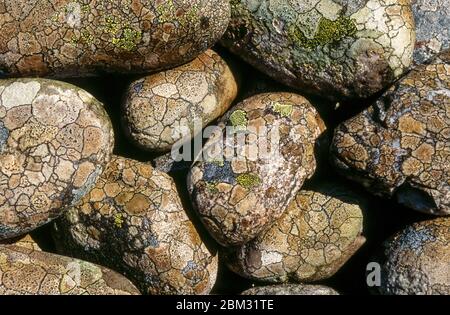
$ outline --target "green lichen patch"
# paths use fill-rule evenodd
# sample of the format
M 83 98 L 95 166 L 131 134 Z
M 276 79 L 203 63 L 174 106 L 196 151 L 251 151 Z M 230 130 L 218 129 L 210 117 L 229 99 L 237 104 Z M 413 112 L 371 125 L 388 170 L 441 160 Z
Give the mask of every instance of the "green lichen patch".
M 129 51 L 133 51 L 138 45 L 142 38 L 142 33 L 141 31 L 131 27 L 127 22 L 122 22 L 111 16 L 105 17 L 105 24 L 104 26 L 105 32 L 111 34 L 112 37 L 111 42 L 114 46 L 123 50 Z
M 250 189 L 257 186 L 261 184 L 261 179 L 256 174 L 250 173 L 246 173 L 238 175 L 236 179 L 237 183 L 246 189 Z
M 317 31 L 313 38 L 306 37 L 304 33 L 298 25 L 294 24 L 288 30 L 288 34 L 294 43 L 299 46 L 312 50 L 319 47 L 338 42 L 347 37 L 353 37 L 356 35 L 357 29 L 355 21 L 347 16 L 340 16 L 337 20 L 333 21 L 326 18 L 322 18 L 320 19 Z
M 280 103 L 279 102 L 275 102 L 274 104 L 273 102 L 272 109 L 273 111 L 278 114 L 282 117 L 289 117 L 292 115 L 293 109 L 293 105 Z
M 118 228 L 122 228 L 124 221 L 123 216 L 122 218 L 122 214 L 119 213 L 114 216 L 114 225 Z
M 229 119 L 232 126 L 236 129 L 243 130 L 241 129 L 246 129 L 248 121 L 247 114 L 245 111 L 241 110 L 236 110 L 230 115 Z
M 215 194 L 213 193 L 218 193 L 219 191 L 217 187 L 216 188 L 216 183 L 214 182 L 207 182 L 205 183 L 206 187 L 206 188 L 209 192 Z

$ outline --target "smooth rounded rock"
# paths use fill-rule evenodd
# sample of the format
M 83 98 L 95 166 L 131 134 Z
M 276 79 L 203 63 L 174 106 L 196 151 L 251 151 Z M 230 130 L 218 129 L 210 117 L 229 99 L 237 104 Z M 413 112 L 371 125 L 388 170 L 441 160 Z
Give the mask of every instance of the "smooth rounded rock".
M 9 246 L 0 245 L 0 295 L 136 295 L 140 292 L 134 287 L 130 281 L 115 272 L 103 267 L 79 260 L 71 258 L 17 246 L 7 245 Z
M 82 89 L 62 82 L 40 79 L 0 80 L 0 240 L 22 235 L 56 218 L 68 207 L 79 201 L 92 187 L 110 158 L 113 149 L 114 137 L 110 120 L 101 103 Z
M 0 73 L 9 76 L 51 75 L 60 77 L 81 76 L 104 72 L 141 73 L 170 68 L 192 60 L 221 38 L 228 24 L 230 15 L 229 1 L 221 0 L 108 0 L 84 0 L 80 1 L 68 0 L 53 1 L 41 0 L 27 1 L 9 0 L 0 2 Z
M 293 0 L 289 1 L 277 0 L 232 0 L 232 17 L 230 25 L 221 42 L 225 46 L 261 71 L 286 84 L 307 93 L 312 93 L 335 100 L 367 97 L 383 89 L 401 75 L 411 65 L 415 39 L 414 23 L 409 0 L 307 0 Z
M 337 127 L 331 148 L 332 161 L 343 175 L 360 183 L 375 195 L 389 198 L 394 197 L 402 204 L 410 208 L 427 213 L 439 215 L 450 215 L 450 50 L 446 50 L 428 65 L 423 65 L 412 71 L 389 90 L 368 109 Z
M 233 107 L 223 118 L 191 168 L 188 178 L 188 187 L 193 203 L 206 227 L 215 239 L 224 246 L 242 245 L 255 237 L 281 215 L 306 179 L 313 175 L 316 165 L 314 151 L 315 142 L 325 129 L 324 123 L 310 103 L 301 96 L 289 93 L 273 93 L 254 96 Z
M 363 224 L 363 210 L 365 206 L 365 200 L 335 181 L 321 186 L 314 190 L 300 191 L 289 205 L 285 212 L 268 230 L 261 233 L 253 240 L 237 248 L 230 249 L 225 251 L 225 259 L 230 269 L 244 277 L 261 281 L 277 283 L 290 281 L 305 282 L 324 280 L 335 274 L 364 243 L 366 239 L 362 236 Z
M 245 291 L 240 294 L 242 295 L 339 295 L 339 293 L 333 289 L 325 286 L 319 285 L 290 284 L 284 284 L 282 285 L 278 285 L 258 287 L 252 288 Z
M 22 247 L 36 251 L 40 251 L 42 250 L 38 243 L 36 243 L 36 242 L 30 234 L 26 234 L 26 235 L 11 239 L 0 241 L 0 245 L 12 245 Z
M 442 51 L 450 48 L 450 0 L 411 0 L 415 20 L 417 37 L 416 47 L 414 53 L 414 60 L 417 65 L 428 61 L 434 56 Z
M 153 169 L 151 165 L 120 157 L 114 155 L 112 160 L 92 191 L 83 200 L 78 206 L 72 208 L 55 223 L 54 236 L 58 250 L 62 253 L 107 266 L 124 274 L 145 294 L 208 294 L 215 283 L 219 259 L 208 250 L 182 207 L 174 182 L 168 175 Z
M 231 105 L 237 94 L 237 84 L 231 70 L 223 59 L 213 50 L 209 50 L 193 61 L 180 67 L 155 74 L 133 82 L 128 90 L 124 104 L 124 128 L 130 139 L 140 147 L 146 150 L 160 152 L 168 152 L 175 143 L 178 147 L 189 141 L 211 122 L 224 114 Z
M 450 295 L 450 218 L 438 218 L 436 219 L 413 224 L 386 241 L 383 246 L 383 254 L 376 260 L 381 266 L 381 286 L 377 288 L 379 293 L 391 295 Z

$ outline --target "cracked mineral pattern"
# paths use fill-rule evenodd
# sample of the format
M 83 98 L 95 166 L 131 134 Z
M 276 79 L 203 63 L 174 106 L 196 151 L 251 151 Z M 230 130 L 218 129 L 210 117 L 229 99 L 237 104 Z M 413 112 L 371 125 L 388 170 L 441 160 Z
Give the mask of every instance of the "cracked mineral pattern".
M 381 286 L 377 288 L 381 294 L 408 295 L 435 295 L 439 294 L 446 295 L 450 295 L 450 218 L 442 218 L 420 222 L 408 227 L 386 242 L 383 247 L 384 251 L 380 261 L 381 265 Z
M 22 247 L 7 245 L 9 246 L 0 246 L 0 295 L 136 295 L 140 292 L 134 287 L 130 281 L 115 272 L 93 264 L 75 259 L 70 258 Z
M 274 93 L 272 94 L 261 94 L 246 100 L 232 108 L 222 120 L 219 127 L 205 145 L 202 154 L 202 159 L 195 162 L 188 176 L 188 186 L 192 200 L 203 222 L 215 239 L 224 246 L 240 245 L 251 240 L 283 213 L 290 201 L 303 184 L 304 180 L 312 176 L 316 167 L 314 148 L 317 139 L 325 129 L 323 122 L 316 111 L 304 97 L 289 93 Z
M 217 255 L 213 256 L 202 241 L 185 212 L 178 197 L 175 185 L 169 176 L 153 169 L 150 165 L 120 157 L 113 156 L 112 160 L 92 191 L 83 200 L 78 206 L 72 208 L 55 223 L 54 236 L 59 252 L 107 266 L 124 274 L 138 286 L 142 293 L 155 294 L 208 294 L 215 282 L 217 271 Z
M 450 0 L 413 0 L 412 3 L 416 26 L 417 39 L 416 48 L 414 52 L 414 59 L 415 63 L 420 64 L 426 62 L 435 55 L 442 51 L 450 48 Z
M 242 295 L 339 295 L 339 293 L 333 289 L 325 286 L 319 285 L 292 284 L 284 284 L 282 285 L 278 285 L 258 287 L 252 288 L 245 291 L 240 294 Z
M 261 1 L 245 0 L 232 0 L 232 17 L 229 28 L 222 41 L 223 45 L 263 72 L 288 85 L 309 93 L 313 93 L 333 99 L 366 97 L 380 90 L 392 82 L 411 65 L 415 39 L 414 23 L 409 0 L 291 0 L 265 0 Z
M 124 123 L 126 132 L 135 143 L 146 150 L 168 152 L 176 142 L 178 146 L 188 141 L 205 126 L 224 114 L 231 105 L 237 94 L 237 85 L 235 79 L 228 66 L 222 58 L 212 50 L 208 50 L 192 62 L 174 69 L 152 75 L 132 83 L 128 91 L 124 106 Z M 195 123 L 199 124 L 199 130 L 195 130 Z
M 331 150 L 332 161 L 344 175 L 361 183 L 371 192 L 382 197 L 394 197 L 401 203 L 413 209 L 431 214 L 444 215 L 450 214 L 450 71 L 450 49 L 442 53 L 430 65 L 422 65 L 411 72 L 388 91 L 369 109 L 342 124 L 336 129 Z
M 331 277 L 360 247 L 365 242 L 365 238 L 361 235 L 363 226 L 362 199 L 352 192 L 333 184 L 328 184 L 315 191 L 300 191 L 282 216 L 267 230 L 248 243 L 238 248 L 230 249 L 225 255 L 228 266 L 237 273 L 247 278 L 275 283 L 291 281 L 301 282 L 322 280 Z
M 62 0 L 58 1 L 38 0 L 31 1 L 13 0 L 0 0 L 0 74 L 11 76 L 49 75 L 62 77 L 95 74 L 99 70 L 111 72 L 137 72 L 154 71 L 175 66 L 191 60 L 211 46 L 221 37 L 228 24 L 230 13 L 229 1 L 220 0 L 109 0 Z
M 48 222 L 61 214 L 65 208 L 79 201 L 93 185 L 111 156 L 114 139 L 111 123 L 102 105 L 91 95 L 75 86 L 55 81 L 40 79 L 0 80 L 0 240 L 17 236 L 28 232 Z
M 42 250 L 38 244 L 34 241 L 34 240 L 29 233 L 24 236 L 20 236 L 16 238 L 0 241 L 0 245 L 13 245 L 27 248 L 36 251 L 40 251 Z

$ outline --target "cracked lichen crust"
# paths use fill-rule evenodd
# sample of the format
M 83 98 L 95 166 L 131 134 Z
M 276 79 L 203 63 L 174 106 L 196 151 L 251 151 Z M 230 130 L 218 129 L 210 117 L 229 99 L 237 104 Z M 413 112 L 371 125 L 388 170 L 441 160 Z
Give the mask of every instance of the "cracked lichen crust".
M 44 75 L 61 77 L 90 75 L 105 71 L 110 72 L 146 72 L 169 68 L 190 61 L 215 43 L 225 31 L 229 21 L 230 13 L 230 1 L 220 0 L 63 0 L 58 1 L 38 0 L 31 1 L 13 0 L 2 0 L 0 4 L 0 74 L 11 76 L 19 76 Z
M 272 77 L 290 86 L 304 91 L 333 99 L 342 99 L 366 97 L 379 91 L 400 76 L 411 64 L 415 40 L 414 22 L 409 0 L 352 0 L 348 1 L 328 0 L 264 0 L 260 1 L 248 0 L 231 0 L 232 16 L 230 25 L 221 42 L 225 46 L 251 64 Z
M 257 287 L 252 288 L 245 291 L 240 294 L 242 295 L 309 295 L 339 295 L 339 293 L 333 289 L 329 287 L 321 285 L 292 284 L 284 284 L 280 285 L 276 285 Z
M 281 215 L 305 180 L 313 175 L 316 167 L 314 148 L 316 141 L 325 129 L 323 122 L 314 108 L 304 97 L 289 93 L 270 93 L 255 96 L 245 100 L 231 109 L 222 119 L 217 130 L 204 146 L 202 153 L 203 158 L 196 161 L 191 168 L 188 178 L 188 188 L 193 202 L 203 222 L 213 237 L 224 246 L 242 245 L 255 237 Z M 274 110 L 278 103 L 293 109 L 287 112 Z
M 27 248 L 35 251 L 39 251 L 43 250 L 40 247 L 32 237 L 30 234 L 25 234 L 27 235 L 16 237 L 17 238 L 8 239 L 1 241 L 0 240 L 0 245 L 13 245 Z
M 40 251 L 28 248 L 10 245 L 0 245 L 0 295 L 138 295 L 139 291 L 133 285 L 129 280 L 115 272 L 103 267 L 79 260 Z
M 54 225 L 54 237 L 58 250 L 63 253 L 103 265 L 125 274 L 145 294 L 208 294 L 215 283 L 218 265 L 217 255 L 213 255 L 202 241 L 194 226 L 189 219 L 182 206 L 173 180 L 167 175 L 154 169 L 151 165 L 120 157 L 114 156 L 92 191 L 82 201 L 79 205 L 68 210 Z
M 374 194 L 387 198 L 394 197 L 401 203 L 410 208 L 427 213 L 442 215 L 450 215 L 450 66 L 450 49 L 440 54 L 431 64 L 418 67 L 398 82 L 368 109 L 340 125 L 336 130 L 331 148 L 331 160 L 345 176 L 360 183 Z
M 406 228 L 388 240 L 383 245 L 383 253 L 376 259 L 381 266 L 381 286 L 377 288 L 380 294 L 399 295 L 450 295 L 450 218 L 443 217 L 414 224 Z
M 341 267 L 364 243 L 366 238 L 362 237 L 364 200 L 356 194 L 347 189 L 337 182 L 332 182 L 312 191 L 300 191 L 289 205 L 285 212 L 268 230 L 261 233 L 253 240 L 239 247 L 224 250 L 224 258 L 230 269 L 244 277 L 267 282 L 278 283 L 290 281 L 301 282 L 317 281 L 329 278 L 338 271 Z
M 208 50 L 193 61 L 177 68 L 151 75 L 132 83 L 128 91 L 124 104 L 124 128 L 130 139 L 143 149 L 151 151 L 168 152 L 174 144 L 180 145 L 188 141 L 205 126 L 224 114 L 231 105 L 237 94 L 237 86 L 234 76 L 225 61 L 214 51 Z M 195 124 L 199 125 L 199 130 L 195 130 Z
M 417 41 L 414 53 L 414 61 L 418 64 L 424 63 L 440 52 L 450 48 L 450 0 L 411 0 L 415 20 Z
M 79 201 L 91 188 L 109 160 L 112 152 L 114 139 L 111 123 L 101 103 L 85 91 L 69 84 L 43 79 L 0 80 L 0 133 L 7 135 L 0 150 L 0 240 L 24 234 L 48 222 L 61 214 L 65 208 Z

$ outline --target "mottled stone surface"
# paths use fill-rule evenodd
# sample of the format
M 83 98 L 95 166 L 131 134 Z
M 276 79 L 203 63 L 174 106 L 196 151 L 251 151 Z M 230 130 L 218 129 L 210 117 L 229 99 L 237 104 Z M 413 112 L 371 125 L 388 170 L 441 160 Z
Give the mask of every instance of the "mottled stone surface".
M 153 159 L 152 159 L 151 163 L 154 168 L 162 172 L 167 173 L 171 173 L 187 171 L 189 170 L 193 160 L 184 160 L 183 156 L 178 154 L 172 155 L 172 152 L 169 152 Z
M 2 0 L 0 4 L 0 74 L 14 76 L 47 75 L 67 77 L 98 73 L 99 71 L 116 72 L 143 72 L 154 71 L 175 66 L 191 60 L 211 46 L 221 37 L 229 21 L 230 11 L 229 2 L 224 0 L 62 0 L 55 1 L 41 0 L 26 1 L 18 0 Z
M 290 280 L 301 282 L 327 279 L 337 272 L 340 268 L 360 247 L 366 241 L 362 234 L 364 200 L 344 186 L 337 182 L 332 182 L 323 185 L 313 191 L 309 190 L 299 192 L 290 204 L 284 214 L 266 231 L 257 236 L 254 240 L 240 247 L 228 250 L 225 254 L 227 263 L 232 270 L 245 277 L 252 279 L 270 282 L 286 282 Z
M 113 146 L 114 138 L 110 121 L 101 103 L 85 91 L 71 85 L 55 81 L 39 79 L 0 80 L 0 239 L 11 238 L 28 232 L 48 222 L 62 213 L 65 208 L 79 201 L 94 184 L 105 165 L 109 161 Z
M 415 210 L 440 215 L 450 215 L 450 52 L 448 49 L 430 64 L 421 66 L 411 72 L 388 91 L 370 108 L 340 125 L 336 130 L 331 150 L 332 159 L 334 163 L 344 175 L 359 182 L 376 195 L 387 197 L 394 197 L 401 203 Z
M 107 266 L 124 274 L 138 286 L 142 293 L 155 294 L 208 294 L 215 282 L 217 271 L 217 256 L 213 255 L 202 241 L 181 205 L 174 182 L 169 176 L 153 169 L 150 165 L 119 157 L 113 156 L 112 160 L 92 191 L 85 197 L 80 205 L 71 209 L 55 223 L 54 236 L 58 249 L 63 253 Z
M 241 295 L 339 295 L 339 293 L 333 289 L 325 286 L 319 285 L 314 285 L 292 284 L 285 284 L 281 285 L 277 285 L 251 288 L 241 293 Z
M 381 265 L 381 285 L 378 289 L 381 294 L 435 295 L 437 294 L 450 295 L 450 218 L 436 218 L 438 219 L 420 222 L 408 227 L 385 242 L 383 246 L 383 254 L 379 257 L 378 261 Z
M 188 176 L 188 187 L 193 202 L 204 224 L 217 241 L 225 246 L 244 244 L 251 240 L 281 215 L 304 181 L 314 173 L 316 165 L 314 153 L 314 144 L 326 127 L 316 111 L 304 97 L 295 94 L 285 93 L 273 93 L 254 96 L 233 107 L 223 118 L 217 130 L 205 145 L 202 154 L 193 165 Z
M 380 90 L 402 74 L 411 63 L 415 40 L 414 23 L 409 0 L 289 0 L 264 0 L 260 1 L 248 0 L 232 0 L 232 17 L 229 28 L 222 40 L 222 44 L 257 68 L 276 79 L 288 85 L 309 93 L 313 93 L 333 99 L 366 97 Z
M 26 235 L 11 239 L 0 241 L 0 245 L 13 245 L 27 248 L 35 251 L 39 251 L 43 250 L 40 247 L 32 237 L 30 234 L 26 234 Z
M 414 53 L 414 61 L 419 64 L 425 62 L 443 50 L 450 48 L 450 0 L 411 0 L 415 20 L 417 41 Z
M 155 74 L 133 82 L 128 90 L 124 105 L 124 128 L 130 139 L 142 148 L 150 151 L 165 152 L 169 151 L 176 142 L 178 146 L 189 141 L 207 125 L 214 120 L 224 114 L 231 105 L 237 94 L 237 85 L 234 77 L 225 61 L 214 51 L 209 50 L 193 61 L 180 67 Z
M 8 246 L 0 245 L 0 295 L 136 295 L 140 292 L 134 287 L 130 281 L 115 272 L 100 266 L 79 260 L 22 247 L 9 245 Z

